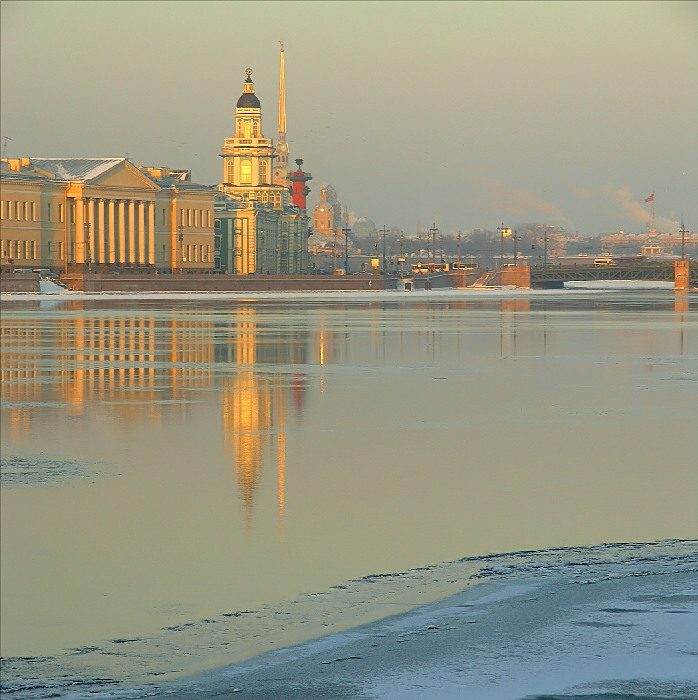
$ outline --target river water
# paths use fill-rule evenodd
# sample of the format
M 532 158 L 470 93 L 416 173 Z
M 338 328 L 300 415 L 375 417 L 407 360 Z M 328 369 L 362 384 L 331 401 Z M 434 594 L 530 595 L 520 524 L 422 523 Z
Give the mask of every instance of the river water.
M 352 614 L 347 581 L 493 553 L 692 538 L 697 536 L 698 297 L 665 290 L 518 292 L 415 292 L 90 298 L 77 296 L 3 300 L 2 322 L 2 649 L 6 682 L 72 677 L 88 666 L 97 677 L 121 681 L 237 661 L 273 647 L 318 636 L 344 614 L 346 626 L 445 596 L 459 585 L 447 577 L 388 600 L 370 612 Z M 278 618 L 296 615 L 286 637 Z M 222 623 L 239 624 L 231 639 Z

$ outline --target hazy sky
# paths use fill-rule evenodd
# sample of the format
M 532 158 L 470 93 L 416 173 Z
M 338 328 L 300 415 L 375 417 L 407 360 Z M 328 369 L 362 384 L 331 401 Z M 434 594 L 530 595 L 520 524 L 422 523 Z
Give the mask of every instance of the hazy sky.
M 412 233 L 435 222 L 446 233 L 531 221 L 566 225 L 568 230 L 590 235 L 617 230 L 643 232 L 649 208 L 642 200 L 655 191 L 658 221 L 676 221 L 683 215 L 688 229 L 698 230 L 698 2 L 291 2 L 16 2 L 3 0 L 1 45 L 2 131 L 7 156 L 43 157 L 118 157 L 127 154 L 135 164 L 192 169 L 194 180 L 211 185 L 221 180 L 221 142 L 234 133 L 234 111 L 247 67 L 254 69 L 255 89 L 262 103 L 264 135 L 277 139 L 279 39 L 285 41 L 288 137 L 292 158 L 302 157 L 312 175 L 310 205 L 315 203 L 321 184 L 332 183 L 342 203 L 359 216 Z

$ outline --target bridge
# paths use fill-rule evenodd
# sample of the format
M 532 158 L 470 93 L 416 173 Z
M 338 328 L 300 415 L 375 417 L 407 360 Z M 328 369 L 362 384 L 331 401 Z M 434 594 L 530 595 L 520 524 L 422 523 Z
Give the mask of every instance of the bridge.
M 677 267 L 674 261 L 662 261 L 660 262 L 626 263 L 605 266 L 583 265 L 562 265 L 558 266 L 548 265 L 535 266 L 530 268 L 530 285 L 534 288 L 562 288 L 565 282 L 574 281 L 594 281 L 617 280 L 646 281 L 658 281 L 677 282 Z M 698 263 L 693 263 L 689 268 L 689 286 L 698 286 Z

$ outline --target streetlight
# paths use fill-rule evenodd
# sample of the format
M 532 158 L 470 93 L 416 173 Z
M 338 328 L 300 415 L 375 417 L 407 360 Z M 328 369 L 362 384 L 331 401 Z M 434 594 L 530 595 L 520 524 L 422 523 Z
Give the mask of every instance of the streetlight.
M 88 222 L 84 223 L 85 240 L 84 249 L 85 255 L 85 259 L 83 265 L 83 269 L 88 272 L 91 272 L 91 256 L 90 235 L 91 223 Z
M 436 237 L 439 231 L 436 227 L 434 222 L 429 232 L 432 236 L 432 260 L 433 266 L 435 269 L 436 257 Z
M 333 265 L 333 273 L 336 274 L 336 268 L 337 270 L 336 261 L 336 254 L 337 234 L 337 230 L 335 227 L 332 245 Z
M 345 274 L 347 275 L 349 274 L 348 259 L 348 234 L 350 233 L 351 229 L 345 225 L 342 229 L 342 231 L 345 237 Z
M 514 242 L 514 265 L 516 268 L 517 264 L 517 241 L 521 239 L 520 238 L 517 234 L 515 230 L 512 236 L 512 238 Z
M 500 269 L 503 264 L 503 244 L 504 238 L 510 236 L 512 233 L 512 229 L 505 227 L 503 223 L 497 230 L 500 235 Z
M 382 273 L 384 276 L 387 274 L 386 263 L 386 237 L 387 229 L 385 224 L 382 229 L 383 239 L 383 248 Z
M 681 224 L 681 228 L 678 233 L 681 233 L 681 261 L 685 260 L 685 234 L 689 232 L 685 229 L 684 222 L 682 216 Z

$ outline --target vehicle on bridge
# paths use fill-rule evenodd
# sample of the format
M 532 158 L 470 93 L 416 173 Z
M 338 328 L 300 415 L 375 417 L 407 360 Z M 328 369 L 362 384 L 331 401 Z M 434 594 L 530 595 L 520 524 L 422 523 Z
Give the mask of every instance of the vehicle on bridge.
M 612 258 L 598 258 L 594 259 L 593 265 L 596 267 L 604 267 L 617 266 L 618 263 Z

